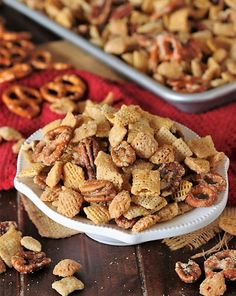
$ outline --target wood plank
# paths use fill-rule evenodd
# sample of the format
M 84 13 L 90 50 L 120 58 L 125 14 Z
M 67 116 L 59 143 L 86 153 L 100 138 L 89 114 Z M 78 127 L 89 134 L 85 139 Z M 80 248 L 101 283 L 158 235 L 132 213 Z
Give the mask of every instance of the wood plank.
M 17 213 L 18 215 L 18 208 L 15 190 L 13 189 L 14 190 L 4 191 L 0 191 L 0 221 L 5 221 L 10 220 L 18 222 Z M 8 268 L 7 266 L 7 270 L 4 274 L 0 274 L 0 295 L 3 296 L 9 296 L 18 295 L 20 290 L 20 277 L 18 272 L 16 272 L 14 268 Z
M 175 251 L 170 251 L 168 247 L 160 242 L 162 240 L 146 243 L 138 246 L 138 254 L 142 268 L 142 275 L 144 279 L 146 295 L 151 296 L 199 296 L 199 285 L 204 279 L 204 272 L 199 280 L 193 284 L 186 284 L 181 281 L 175 272 L 175 262 L 179 261 L 183 262 L 187 262 L 192 255 L 202 251 L 204 249 L 206 250 L 214 246 L 219 240 L 218 235 L 203 247 L 196 250 L 192 250 L 185 248 Z M 227 282 L 227 290 L 224 296 L 235 296 L 235 282 Z M 200 266 L 203 272 L 203 264 L 204 258 L 200 258 L 195 260 Z M 236 248 L 236 237 L 229 244 L 229 248 Z

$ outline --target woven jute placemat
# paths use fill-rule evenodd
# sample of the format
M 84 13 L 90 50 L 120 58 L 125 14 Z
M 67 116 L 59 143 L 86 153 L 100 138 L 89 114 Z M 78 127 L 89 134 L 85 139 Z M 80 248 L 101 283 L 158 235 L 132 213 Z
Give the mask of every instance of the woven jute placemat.
M 219 226 L 219 222 L 221 217 L 234 217 L 236 213 L 236 207 L 226 207 L 220 216 L 214 221 L 210 224 L 196 231 L 183 235 L 162 240 L 162 242 L 166 244 L 172 251 L 187 247 L 193 250 L 198 248 L 202 246 L 212 239 L 218 234 L 223 231 L 222 230 Z M 228 240 L 232 237 L 230 236 L 229 235 Z
M 39 210 L 29 199 L 22 195 L 21 196 L 20 194 L 21 200 L 28 215 L 30 219 L 37 229 L 40 235 L 43 237 L 51 238 L 56 239 L 69 237 L 78 233 L 80 233 L 79 232 L 63 226 L 55 222 Z

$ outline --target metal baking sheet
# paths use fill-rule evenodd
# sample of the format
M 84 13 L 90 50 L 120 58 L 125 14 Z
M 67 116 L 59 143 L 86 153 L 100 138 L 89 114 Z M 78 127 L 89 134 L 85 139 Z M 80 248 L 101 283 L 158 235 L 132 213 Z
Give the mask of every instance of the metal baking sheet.
M 122 60 L 112 55 L 106 53 L 101 49 L 95 46 L 84 38 L 58 24 L 40 12 L 31 9 L 18 1 L 12 0 L 2 0 L 5 4 L 15 9 L 65 39 L 73 43 L 82 49 L 95 57 L 140 85 L 149 90 L 177 108 L 185 112 L 197 113 L 206 111 L 220 105 L 227 103 L 236 99 L 236 82 L 234 82 L 203 92 L 195 94 L 182 94 L 175 92 L 168 88 L 123 62 Z

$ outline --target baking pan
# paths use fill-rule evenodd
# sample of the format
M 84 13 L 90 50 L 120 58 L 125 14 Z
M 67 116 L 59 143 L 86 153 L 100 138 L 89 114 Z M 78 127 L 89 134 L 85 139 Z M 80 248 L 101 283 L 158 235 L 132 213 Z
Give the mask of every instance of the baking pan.
M 175 92 L 168 88 L 123 62 L 122 60 L 112 55 L 106 53 L 101 49 L 93 45 L 89 41 L 75 33 L 61 26 L 40 12 L 31 9 L 19 2 L 14 0 L 2 0 L 5 4 L 13 8 L 32 19 L 41 25 L 52 31 L 63 38 L 73 43 L 82 49 L 95 57 L 140 85 L 149 90 L 177 108 L 185 112 L 194 113 L 203 112 L 236 99 L 236 82 L 234 82 L 203 92 L 195 94 L 183 94 Z

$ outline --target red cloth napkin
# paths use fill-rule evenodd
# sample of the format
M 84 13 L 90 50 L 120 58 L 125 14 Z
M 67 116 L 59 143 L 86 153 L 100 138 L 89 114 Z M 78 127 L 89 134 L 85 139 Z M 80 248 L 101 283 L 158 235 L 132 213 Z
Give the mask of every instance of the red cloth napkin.
M 231 161 L 229 172 L 230 191 L 229 196 L 228 205 L 236 205 L 236 107 L 236 102 L 215 109 L 201 114 L 189 114 L 182 112 L 160 99 L 156 96 L 132 83 L 111 81 L 87 72 L 76 70 L 59 71 L 53 70 L 48 70 L 43 72 L 34 74 L 27 78 L 21 80 L 20 84 L 31 87 L 40 87 L 41 85 L 50 81 L 56 76 L 66 72 L 75 73 L 81 76 L 88 84 L 88 92 L 87 97 L 97 101 L 101 101 L 109 91 L 112 91 L 117 99 L 117 104 L 122 102 L 126 104 L 138 104 L 146 110 L 158 115 L 171 118 L 187 126 L 196 132 L 201 136 L 211 134 L 218 151 L 224 151 Z M 0 126 L 10 126 L 16 128 L 26 137 L 49 122 L 61 117 L 50 111 L 45 102 L 40 116 L 30 120 L 22 118 L 10 112 L 0 100 Z M 12 143 L 0 143 L 0 190 L 12 188 L 16 169 L 16 157 L 11 150 Z M 9 86 L 9 83 L 5 83 L 0 86 L 0 98 L 4 89 Z

